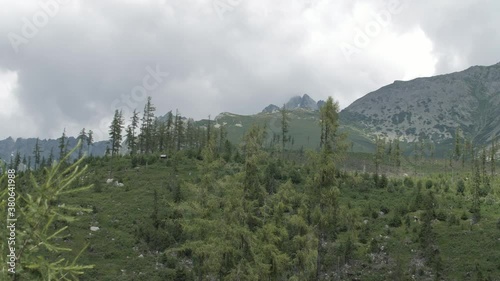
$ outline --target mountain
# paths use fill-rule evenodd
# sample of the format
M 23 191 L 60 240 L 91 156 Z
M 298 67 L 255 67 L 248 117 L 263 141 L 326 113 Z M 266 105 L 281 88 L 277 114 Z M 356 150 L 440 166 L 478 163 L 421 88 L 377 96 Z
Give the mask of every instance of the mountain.
M 281 109 L 279 107 L 273 104 L 270 104 L 270 105 L 263 109 L 261 113 L 272 113 L 277 112 Z
M 285 108 L 289 110 L 294 110 L 298 109 L 309 110 L 315 111 L 319 109 L 324 102 L 324 101 L 321 100 L 317 102 L 308 95 L 304 94 L 301 98 L 301 96 L 295 96 L 290 99 L 286 104 L 285 102 Z M 267 106 L 267 107 L 263 109 L 261 113 L 272 113 L 279 110 L 281 108 L 273 104 L 271 104 Z
M 487 144 L 492 141 L 494 137 L 500 134 L 500 63 L 490 66 L 474 66 L 460 72 L 424 78 L 418 78 L 407 82 L 397 81 L 368 94 L 357 100 L 341 112 L 341 119 L 347 124 L 363 131 L 368 134 L 382 135 L 392 139 L 398 137 L 409 142 L 424 138 L 428 138 L 437 143 L 448 142 L 454 137 L 457 129 L 467 138 L 478 144 Z

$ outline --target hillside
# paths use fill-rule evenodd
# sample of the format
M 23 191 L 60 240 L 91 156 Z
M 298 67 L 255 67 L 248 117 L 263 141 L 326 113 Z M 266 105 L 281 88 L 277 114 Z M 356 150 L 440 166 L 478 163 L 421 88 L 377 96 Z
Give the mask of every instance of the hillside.
M 420 78 L 405 82 L 397 81 L 368 94 L 357 100 L 341 112 L 342 119 L 348 124 L 360 129 L 368 134 L 376 134 L 393 139 L 398 137 L 409 142 L 424 138 L 428 138 L 439 144 L 453 138 L 458 127 L 465 137 L 477 144 L 488 145 L 500 132 L 500 63 L 490 66 L 475 66 L 463 71 L 449 74 L 425 78 Z

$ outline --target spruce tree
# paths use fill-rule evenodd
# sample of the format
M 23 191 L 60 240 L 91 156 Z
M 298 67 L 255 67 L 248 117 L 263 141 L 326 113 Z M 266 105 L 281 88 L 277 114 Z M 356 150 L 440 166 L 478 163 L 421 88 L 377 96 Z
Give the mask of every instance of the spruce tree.
M 131 124 L 129 124 L 126 131 L 127 145 L 131 155 L 135 155 L 137 152 L 137 139 L 136 132 L 138 128 L 139 124 L 139 113 L 134 109 L 133 113 L 131 117 Z
M 115 110 L 115 114 L 114 115 L 113 120 L 109 128 L 109 132 L 110 138 L 109 142 L 111 146 L 111 156 L 114 156 L 119 154 L 121 146 L 122 140 L 122 131 L 124 126 L 124 122 L 122 114 L 122 111 Z
M 401 166 L 401 157 L 400 142 L 398 137 L 395 141 L 395 161 L 396 167 L 400 168 Z
M 491 169 L 491 179 L 493 180 L 495 175 L 496 163 L 496 154 L 498 149 L 497 146 L 497 137 L 495 137 L 492 142 L 491 148 L 490 151 L 490 161 Z
M 41 153 L 43 152 L 41 149 L 39 142 L 39 138 L 37 138 L 35 144 L 35 146 L 33 150 L 34 162 L 34 169 L 36 170 L 39 166 L 41 159 Z
M 58 140 L 59 140 L 59 161 L 61 161 L 63 160 L 67 150 L 66 146 L 67 142 L 67 138 L 66 135 L 65 130 L 64 128 L 62 135 Z
M 378 178 L 380 173 L 380 166 L 382 162 L 383 158 L 385 144 L 385 140 L 377 136 L 376 139 L 376 149 L 374 157 L 375 171 L 375 184 L 379 183 L 378 182 Z
M 455 134 L 455 142 L 454 153 L 454 157 L 455 161 L 458 161 L 458 158 L 459 160 L 462 152 L 461 149 L 461 145 L 460 128 L 457 128 Z
M 53 148 L 52 146 L 47 160 L 47 163 L 50 168 L 51 167 L 54 161 L 54 157 Z
M 15 157 L 13 161 L 13 167 L 10 167 L 17 170 L 21 162 L 21 155 L 19 151 L 16 151 Z
M 283 106 L 280 111 L 281 119 L 281 131 L 282 151 L 282 157 L 284 157 L 285 150 L 286 144 L 289 140 L 290 142 L 290 138 L 288 135 L 289 131 L 289 127 L 290 117 L 288 116 L 288 112 L 284 103 Z
M 88 155 L 92 155 L 91 152 L 91 146 L 92 146 L 94 141 L 93 136 L 93 131 L 91 130 L 89 130 L 87 138 L 87 143 Z
M 182 118 L 178 110 L 176 110 L 175 123 L 175 130 L 176 146 L 176 150 L 179 151 L 181 150 L 181 146 L 184 138 L 184 126 Z
M 157 141 L 156 141 L 158 149 L 161 153 L 163 153 L 165 149 L 167 144 L 166 133 L 167 133 L 166 122 L 158 120 L 157 126 L 156 131 L 157 129 L 156 137 L 157 135 Z
M 85 145 L 87 141 L 87 134 L 85 128 L 83 128 L 80 132 L 78 137 L 79 145 L 80 145 L 78 151 L 78 158 L 84 157 L 83 156 L 83 150 Z
M 166 144 L 167 152 L 171 155 L 174 150 L 174 135 L 173 131 L 174 125 L 174 118 L 171 110 L 167 113 L 166 130 Z
M 474 173 L 473 171 L 472 188 L 472 205 L 470 211 L 472 213 L 473 217 L 473 223 L 477 223 L 480 219 L 481 218 L 480 207 L 480 198 L 481 180 L 481 176 L 479 164 L 477 160 L 475 160 L 474 163 L 473 167 Z
M 332 237 L 336 237 L 336 230 L 338 211 L 338 198 L 340 195 L 335 178 L 337 172 L 337 164 L 344 159 L 345 153 L 347 149 L 346 136 L 338 131 L 339 127 L 339 106 L 330 96 L 320 110 L 321 142 L 321 150 L 319 155 L 313 156 L 312 165 L 315 171 L 309 190 L 310 201 L 313 219 L 316 225 L 317 252 L 316 265 L 316 280 L 318 280 L 321 272 L 321 262 L 325 253 L 323 243 L 328 236 Z
M 139 137 L 140 149 L 142 153 L 148 153 L 152 152 L 152 141 L 155 117 L 154 113 L 156 109 L 152 103 L 152 98 L 149 96 L 145 105 L 142 120 L 140 136 Z

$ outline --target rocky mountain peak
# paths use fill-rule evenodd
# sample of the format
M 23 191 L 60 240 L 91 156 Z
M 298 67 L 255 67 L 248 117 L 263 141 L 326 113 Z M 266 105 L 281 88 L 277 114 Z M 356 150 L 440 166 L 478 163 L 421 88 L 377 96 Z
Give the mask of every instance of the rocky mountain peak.
M 286 103 L 285 104 L 286 109 L 290 110 L 301 109 L 308 110 L 312 110 L 314 111 L 319 109 L 324 102 L 324 101 L 321 100 L 317 102 L 313 99 L 307 94 L 302 95 L 304 96 L 298 96 L 298 95 L 293 97 Z M 263 113 L 272 113 L 277 111 L 282 107 L 279 107 L 273 104 L 271 104 L 265 108 L 262 112 Z

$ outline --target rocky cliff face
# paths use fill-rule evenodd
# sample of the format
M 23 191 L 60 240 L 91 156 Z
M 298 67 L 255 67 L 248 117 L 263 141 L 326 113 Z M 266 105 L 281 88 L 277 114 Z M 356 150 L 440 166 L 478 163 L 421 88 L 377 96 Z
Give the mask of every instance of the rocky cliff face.
M 420 78 L 405 82 L 397 81 L 376 91 L 370 93 L 359 99 L 342 111 L 341 118 L 351 124 L 368 132 L 393 138 L 400 137 L 409 141 L 414 141 L 420 137 L 429 138 L 437 142 L 453 138 L 456 130 L 460 128 L 464 135 L 478 143 L 489 143 L 495 136 L 500 134 L 500 63 L 492 66 L 474 66 L 464 71 L 427 78 Z

